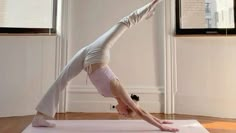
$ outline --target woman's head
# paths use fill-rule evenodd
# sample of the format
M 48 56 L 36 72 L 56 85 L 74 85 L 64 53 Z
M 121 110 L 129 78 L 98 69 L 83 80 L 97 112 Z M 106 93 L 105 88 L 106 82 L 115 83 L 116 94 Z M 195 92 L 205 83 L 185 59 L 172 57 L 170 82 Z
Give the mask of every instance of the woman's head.
M 126 117 L 134 117 L 135 116 L 135 112 L 124 103 L 123 102 L 119 102 L 117 106 L 116 104 L 116 108 L 119 113 L 120 114 Z M 130 96 L 133 101 L 137 104 L 139 103 L 137 103 L 139 100 L 139 96 L 135 95 L 136 94 L 131 94 L 131 96 Z

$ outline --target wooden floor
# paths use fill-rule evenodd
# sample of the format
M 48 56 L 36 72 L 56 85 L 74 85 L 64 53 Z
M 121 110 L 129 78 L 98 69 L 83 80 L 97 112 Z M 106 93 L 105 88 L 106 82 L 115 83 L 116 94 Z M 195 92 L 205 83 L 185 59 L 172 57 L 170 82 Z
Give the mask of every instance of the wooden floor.
M 226 119 L 207 117 L 196 116 L 178 115 L 173 115 L 153 114 L 157 117 L 161 119 L 169 119 L 182 120 L 195 119 L 199 121 L 210 133 L 236 133 L 236 119 Z M 30 124 L 33 117 L 34 116 L 26 116 L 22 117 L 18 117 L 0 118 L 0 133 L 20 133 Z M 120 118 L 117 114 L 93 113 L 92 114 L 86 113 L 67 113 L 65 114 L 57 114 L 55 119 L 62 120 L 115 120 Z M 137 119 L 139 118 L 134 118 Z

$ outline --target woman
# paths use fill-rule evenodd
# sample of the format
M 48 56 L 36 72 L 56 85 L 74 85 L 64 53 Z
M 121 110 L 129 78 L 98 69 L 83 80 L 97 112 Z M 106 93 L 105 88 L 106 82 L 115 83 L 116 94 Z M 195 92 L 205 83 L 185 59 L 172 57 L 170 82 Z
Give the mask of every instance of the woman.
M 131 115 L 133 111 L 134 112 L 143 119 L 153 125 L 159 128 L 163 131 L 167 131 L 174 132 L 178 131 L 178 129 L 165 126 L 162 124 L 171 124 L 171 122 L 166 121 L 162 121 L 156 118 L 139 107 L 135 103 L 125 90 L 117 78 L 108 65 L 110 57 L 110 49 L 114 43 L 118 40 L 125 31 L 131 27 L 144 19 L 150 18 L 154 13 L 155 7 L 161 0 L 153 0 L 153 1 L 141 8 L 133 12 L 129 15 L 120 20 L 120 21 L 105 33 L 92 43 L 78 51 L 74 57 L 70 60 L 57 79 L 50 88 L 49 90 L 40 102 L 36 108 L 37 112 L 32 122 L 32 126 L 37 127 L 52 127 L 56 125 L 45 120 L 45 116 L 54 117 L 58 105 L 59 97 L 60 93 L 66 86 L 68 82 L 77 75 L 84 69 L 88 74 L 91 81 L 97 89 L 99 93 L 105 97 L 112 97 L 116 99 L 118 103 L 116 107 L 117 111 L 121 114 L 127 116 Z

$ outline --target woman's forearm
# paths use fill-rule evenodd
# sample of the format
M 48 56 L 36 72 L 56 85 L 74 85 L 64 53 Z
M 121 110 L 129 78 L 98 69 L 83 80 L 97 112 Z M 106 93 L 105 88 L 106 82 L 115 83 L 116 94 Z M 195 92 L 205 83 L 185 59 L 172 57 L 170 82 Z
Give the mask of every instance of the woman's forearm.
M 142 119 L 155 126 L 161 129 L 162 127 L 162 125 L 159 121 L 158 123 L 158 119 L 154 117 L 150 114 L 146 112 L 145 111 L 140 109 L 140 110 L 136 112 L 138 116 L 142 118 Z
M 159 123 L 162 124 L 162 121 L 154 116 L 152 114 L 152 118 Z

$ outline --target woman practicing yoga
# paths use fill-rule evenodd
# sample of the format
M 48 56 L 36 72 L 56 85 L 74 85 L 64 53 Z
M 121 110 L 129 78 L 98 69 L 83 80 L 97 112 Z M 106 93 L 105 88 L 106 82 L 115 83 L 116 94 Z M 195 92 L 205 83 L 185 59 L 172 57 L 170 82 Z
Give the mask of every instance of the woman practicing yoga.
M 163 124 L 172 124 L 172 122 L 160 120 L 142 109 L 132 100 L 134 96 L 132 94 L 131 98 L 121 84 L 119 80 L 112 71 L 108 65 L 110 57 L 110 49 L 117 40 L 122 36 L 125 31 L 142 20 L 150 18 L 154 13 L 155 8 L 160 1 L 161 0 L 154 0 L 141 8 L 136 10 L 127 16 L 122 19 L 110 29 L 96 40 L 92 43 L 83 48 L 77 52 L 74 56 L 68 63 L 59 76 L 49 89 L 36 108 L 37 112 L 32 122 L 32 126 L 37 127 L 52 127 L 56 125 L 47 121 L 46 120 L 46 116 L 54 117 L 56 112 L 59 100 L 59 96 L 63 89 L 65 89 L 68 82 L 82 71 L 83 69 L 87 72 L 90 79 L 93 84 L 97 89 L 99 93 L 105 97 L 112 97 L 116 99 L 118 103 L 116 107 L 117 111 L 122 115 L 128 116 L 134 113 L 149 123 L 159 128 L 163 131 L 175 132 L 179 129 L 168 127 Z

